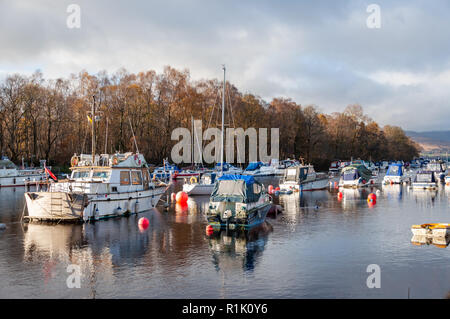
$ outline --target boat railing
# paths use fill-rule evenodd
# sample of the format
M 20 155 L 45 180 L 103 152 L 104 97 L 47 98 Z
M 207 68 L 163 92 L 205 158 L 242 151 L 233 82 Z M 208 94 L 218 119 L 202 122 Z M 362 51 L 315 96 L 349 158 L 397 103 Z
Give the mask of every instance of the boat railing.
M 63 182 L 55 183 L 50 183 L 48 189 L 49 192 L 60 192 L 81 193 L 103 193 L 107 192 L 107 184 L 103 183 L 100 181 L 67 181 Z

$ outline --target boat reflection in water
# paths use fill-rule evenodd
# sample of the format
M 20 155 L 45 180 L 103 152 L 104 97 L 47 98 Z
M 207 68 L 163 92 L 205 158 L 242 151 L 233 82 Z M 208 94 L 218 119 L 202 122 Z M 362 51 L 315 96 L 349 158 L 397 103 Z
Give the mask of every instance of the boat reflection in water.
M 388 200 L 393 200 L 398 199 L 396 200 L 401 201 L 403 196 L 403 186 L 400 184 L 391 184 L 393 185 L 387 184 L 383 184 L 382 187 L 383 193 L 387 199 Z
M 445 248 L 449 245 L 450 241 L 450 237 L 430 237 L 426 236 L 414 235 L 411 240 L 411 244 L 419 246 L 426 245 L 433 245 L 439 248 Z
M 375 193 L 377 189 L 373 188 L 341 188 L 339 189 L 342 194 L 342 199 L 337 198 L 341 203 L 344 211 L 356 211 L 360 208 L 364 208 L 367 207 L 367 198 L 370 193 Z
M 262 253 L 268 240 L 269 235 L 273 230 L 272 225 L 267 221 L 249 230 L 237 230 L 233 231 L 221 230 L 215 232 L 209 236 L 209 243 L 210 249 L 213 255 L 213 262 L 217 271 L 229 272 L 227 271 L 233 272 L 241 268 L 245 271 L 252 271 L 255 267 L 258 258 Z
M 132 264 L 148 263 L 147 255 L 151 253 L 151 242 L 162 248 L 168 245 L 168 236 L 164 231 L 165 223 L 158 210 L 154 209 L 145 213 L 124 218 L 112 219 L 101 223 L 76 225 L 70 224 L 48 224 L 30 223 L 25 225 L 24 232 L 24 261 L 30 264 L 30 267 L 42 267 L 42 277 L 36 278 L 53 287 L 51 291 L 61 297 L 95 297 L 99 285 L 113 285 L 116 280 L 116 273 L 122 267 Z M 81 273 L 81 289 L 57 290 L 65 288 L 61 283 L 67 280 L 69 264 L 78 266 Z M 138 226 L 138 220 L 144 214 L 149 219 L 150 225 L 143 234 Z M 147 266 L 151 270 L 154 266 L 150 262 Z
M 419 207 L 427 208 L 434 207 L 438 196 L 438 190 L 416 189 L 410 189 L 410 193 L 413 199 Z

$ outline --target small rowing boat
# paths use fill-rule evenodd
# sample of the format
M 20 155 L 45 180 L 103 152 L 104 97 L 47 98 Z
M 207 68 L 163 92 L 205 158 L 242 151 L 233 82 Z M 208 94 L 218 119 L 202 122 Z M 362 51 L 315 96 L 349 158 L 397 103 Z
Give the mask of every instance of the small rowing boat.
M 450 224 L 446 223 L 426 223 L 428 224 L 416 225 L 412 225 L 411 230 L 413 234 L 413 235 L 418 236 L 439 237 L 445 237 L 449 235 L 450 235 Z

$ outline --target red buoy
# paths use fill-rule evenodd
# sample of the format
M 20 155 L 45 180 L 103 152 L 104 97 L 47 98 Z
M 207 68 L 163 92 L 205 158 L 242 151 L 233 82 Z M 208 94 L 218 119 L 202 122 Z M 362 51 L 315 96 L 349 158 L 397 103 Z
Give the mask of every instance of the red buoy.
M 176 195 L 176 202 L 182 204 L 187 203 L 188 199 L 188 197 L 187 193 L 183 192 L 184 191 L 179 191 Z
M 337 196 L 339 201 L 342 200 L 343 196 L 343 193 L 342 192 L 338 192 Z
M 208 236 L 212 235 L 212 234 L 214 231 L 214 229 L 212 225 L 207 225 L 206 228 L 206 233 Z
M 276 191 L 280 191 L 280 187 L 276 187 L 275 190 Z
M 376 201 L 377 197 L 374 193 L 370 193 L 368 196 L 368 200 Z
M 140 230 L 146 230 L 148 228 L 149 224 L 149 220 L 147 218 L 143 217 L 141 218 L 140 218 L 138 222 L 138 226 Z
M 268 193 L 271 194 L 274 192 L 274 188 L 273 185 L 269 185 L 268 188 Z

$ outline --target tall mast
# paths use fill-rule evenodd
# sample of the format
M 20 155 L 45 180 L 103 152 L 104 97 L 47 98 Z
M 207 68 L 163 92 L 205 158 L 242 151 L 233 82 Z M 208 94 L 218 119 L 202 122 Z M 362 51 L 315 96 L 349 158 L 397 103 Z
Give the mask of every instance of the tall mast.
M 95 126 L 95 94 L 93 97 L 93 102 L 91 111 L 92 121 L 92 165 L 95 166 L 95 161 L 96 145 Z
M 224 159 L 224 121 L 225 101 L 225 91 L 226 81 L 225 77 L 226 71 L 225 65 L 222 66 L 224 74 L 223 83 L 222 103 L 222 116 L 221 143 L 221 170 L 223 173 Z

